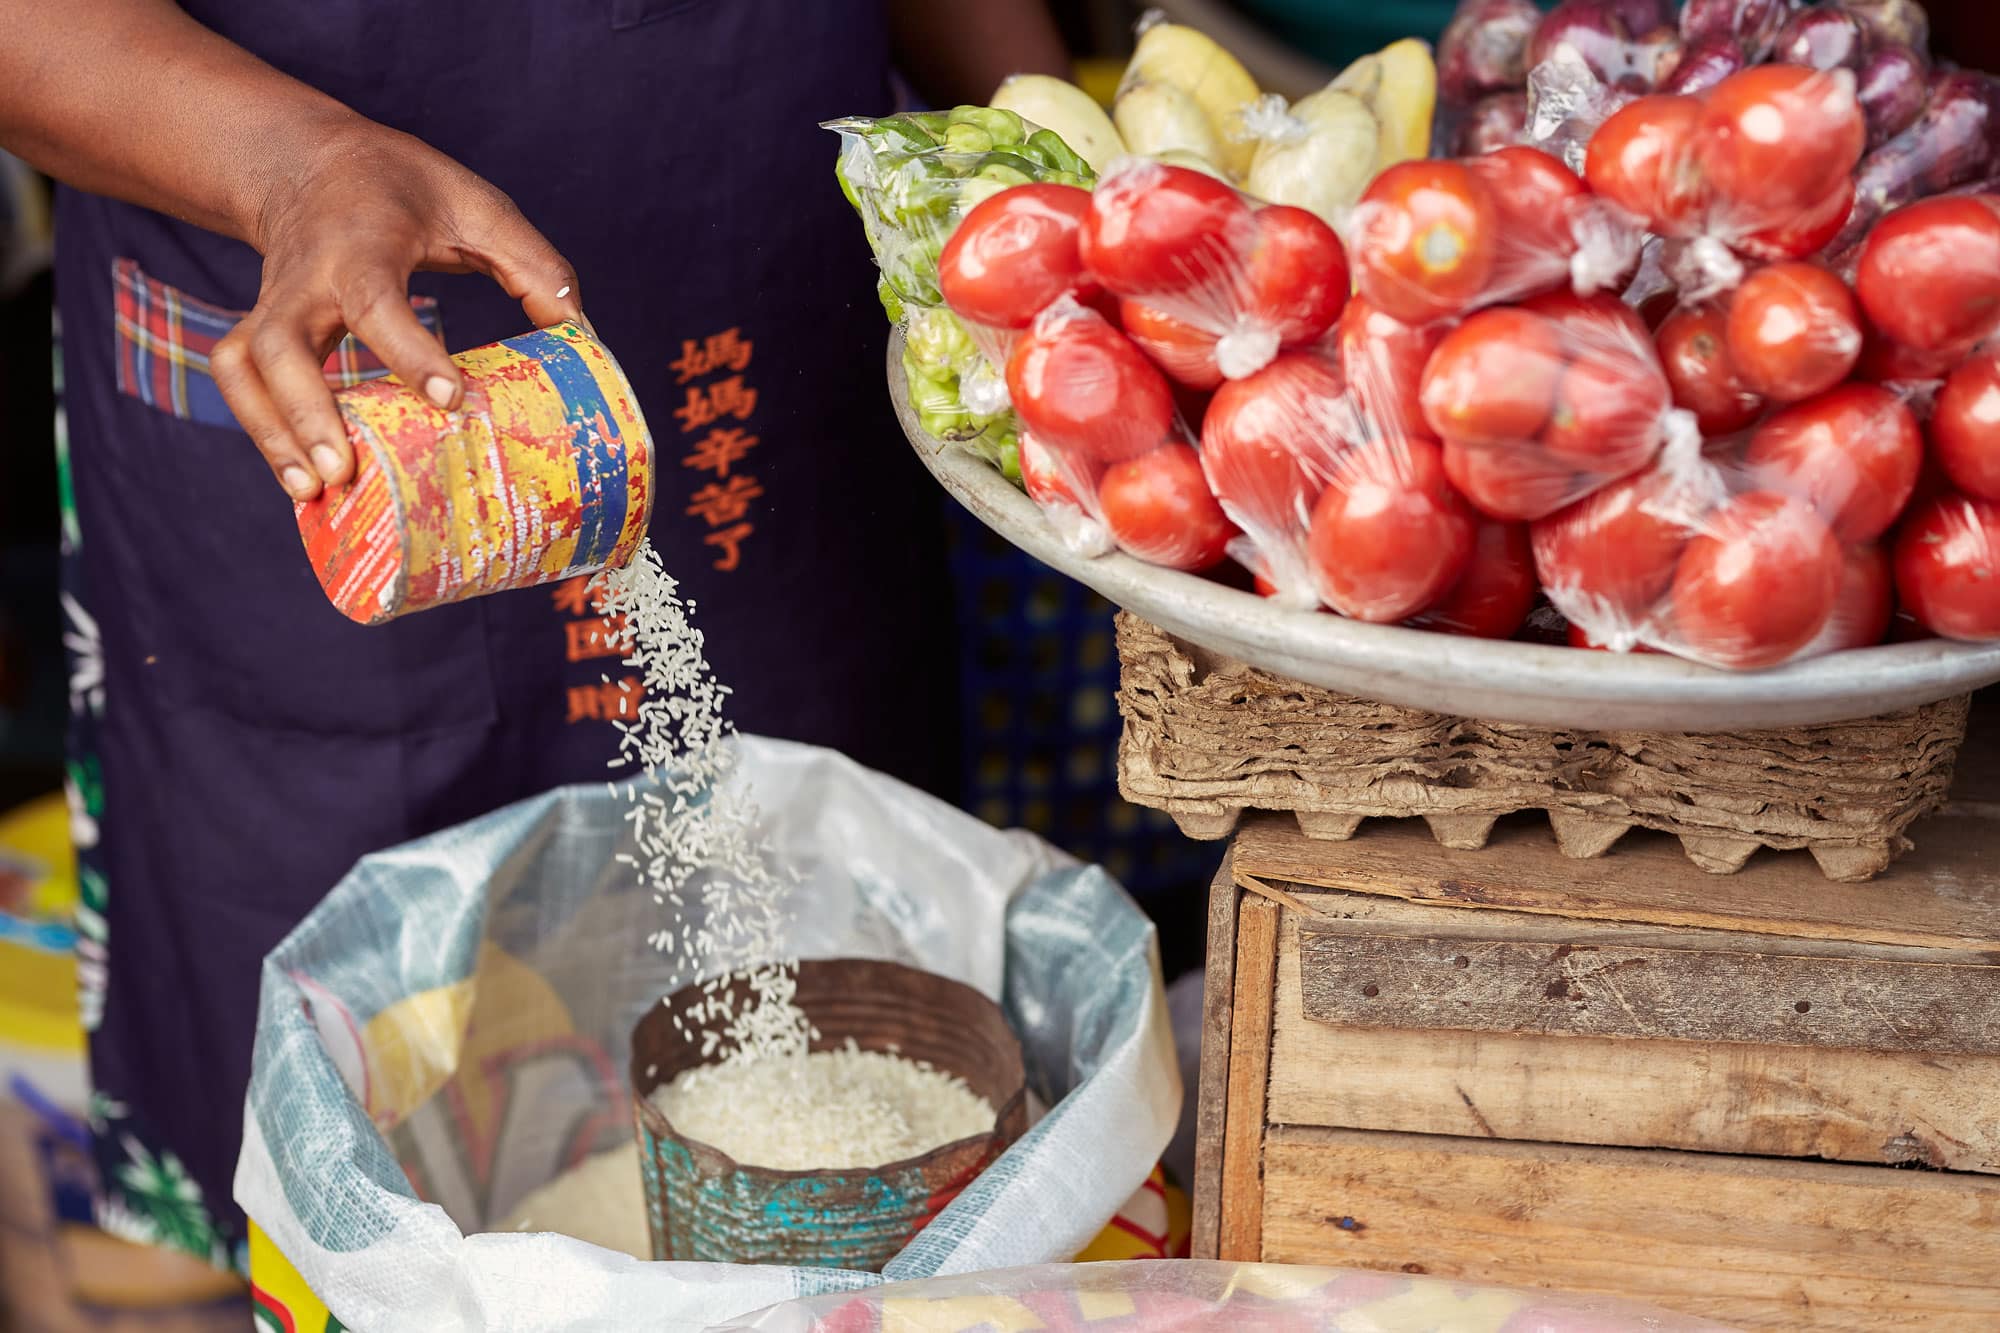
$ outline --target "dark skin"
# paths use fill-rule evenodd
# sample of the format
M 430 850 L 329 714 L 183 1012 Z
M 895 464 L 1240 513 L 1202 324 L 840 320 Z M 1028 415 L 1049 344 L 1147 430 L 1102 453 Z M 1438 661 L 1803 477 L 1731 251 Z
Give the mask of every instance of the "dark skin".
M 215 348 L 211 366 L 226 400 L 289 496 L 302 501 L 352 477 L 353 453 L 320 366 L 345 332 L 354 332 L 399 377 L 444 407 L 457 407 L 464 389 L 457 368 L 408 307 L 408 281 L 413 271 L 484 272 L 518 300 L 535 327 L 585 318 L 577 273 L 499 189 L 419 140 L 370 121 L 196 24 L 171 0 L 6 0 L 0 7 L 0 145 L 69 185 L 159 210 L 251 245 L 264 259 L 259 297 L 248 317 Z M 897 52 L 933 102 L 982 101 L 1012 71 L 1067 72 L 1060 40 L 1040 0 L 890 0 Z

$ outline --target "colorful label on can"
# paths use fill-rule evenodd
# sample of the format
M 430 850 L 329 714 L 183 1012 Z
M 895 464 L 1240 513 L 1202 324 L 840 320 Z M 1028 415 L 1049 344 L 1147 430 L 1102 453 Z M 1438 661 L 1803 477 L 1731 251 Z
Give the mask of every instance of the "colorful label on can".
M 466 386 L 461 409 L 446 413 L 394 379 L 372 380 L 336 395 L 358 459 L 356 480 L 296 509 L 309 560 L 332 603 L 350 618 L 367 624 L 488 592 L 560 581 L 628 562 L 645 534 L 652 501 L 652 443 L 631 387 L 607 350 L 574 324 L 562 324 L 457 355 Z

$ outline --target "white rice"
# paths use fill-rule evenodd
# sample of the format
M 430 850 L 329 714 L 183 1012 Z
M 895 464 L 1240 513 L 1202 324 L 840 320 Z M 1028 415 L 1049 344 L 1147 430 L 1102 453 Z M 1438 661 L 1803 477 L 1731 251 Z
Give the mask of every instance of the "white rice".
M 994 1130 L 996 1110 L 958 1078 L 901 1055 L 858 1050 L 851 1039 L 843 1049 L 779 1058 L 736 1058 L 687 1070 L 652 1093 L 650 1099 L 679 1134 L 721 1150 L 739 1163 L 779 1170 L 874 1167 L 918 1156 L 953 1142 Z
M 621 857 L 668 913 L 670 922 L 650 938 L 656 948 L 674 953 L 685 976 L 704 978 L 708 998 L 675 1024 L 691 1039 L 700 1034 L 704 1054 L 756 1058 L 802 1054 L 815 1032 L 794 1000 L 796 974 L 786 941 L 791 880 L 770 865 L 755 831 L 758 811 L 746 796 L 726 783 L 733 759 L 725 741 L 734 731 L 721 712 L 729 691 L 716 680 L 704 656 L 705 637 L 690 623 L 695 604 L 684 600 L 648 540 L 628 566 L 600 574 L 594 588 L 599 614 L 623 626 L 624 664 L 640 673 L 644 692 L 632 717 L 618 717 L 619 753 L 610 767 L 634 766 L 657 786 L 642 793 L 631 782 L 610 784 L 613 792 L 626 791 L 635 852 Z M 740 1013 L 726 986 L 734 978 L 746 979 L 752 999 Z

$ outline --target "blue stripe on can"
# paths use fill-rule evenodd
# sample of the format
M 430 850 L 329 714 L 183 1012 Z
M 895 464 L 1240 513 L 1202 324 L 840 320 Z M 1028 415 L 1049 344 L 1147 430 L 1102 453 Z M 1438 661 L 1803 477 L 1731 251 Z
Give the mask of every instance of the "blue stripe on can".
M 625 444 L 602 388 L 587 363 L 572 344 L 544 330 L 506 340 L 506 346 L 540 363 L 561 397 L 573 428 L 572 444 L 581 503 L 577 552 L 571 568 L 579 571 L 601 567 L 609 557 L 624 526 L 629 499 Z

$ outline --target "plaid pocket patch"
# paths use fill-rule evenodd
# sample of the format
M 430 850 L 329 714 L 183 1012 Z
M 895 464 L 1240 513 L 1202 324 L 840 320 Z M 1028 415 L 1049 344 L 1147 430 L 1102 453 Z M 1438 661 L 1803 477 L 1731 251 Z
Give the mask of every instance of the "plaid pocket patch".
M 246 314 L 202 301 L 147 275 L 134 260 L 119 257 L 113 264 L 115 311 L 117 386 L 121 392 L 178 418 L 225 428 L 237 425 L 210 371 L 210 356 L 215 346 Z M 386 365 L 351 335 L 347 335 L 328 358 L 323 371 L 329 387 L 339 389 L 389 374 Z M 435 298 L 414 296 L 410 303 L 421 324 L 442 338 L 441 315 Z

